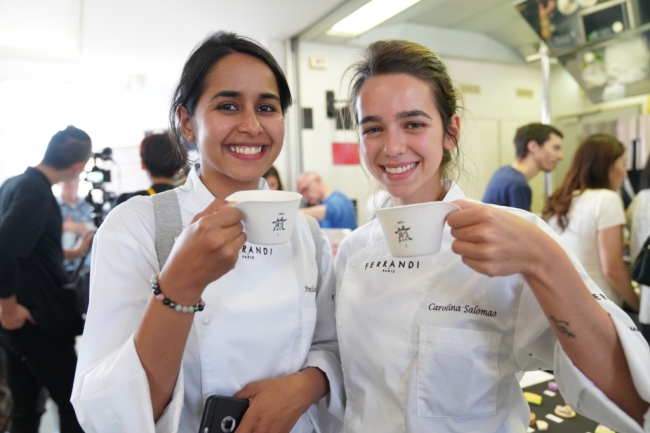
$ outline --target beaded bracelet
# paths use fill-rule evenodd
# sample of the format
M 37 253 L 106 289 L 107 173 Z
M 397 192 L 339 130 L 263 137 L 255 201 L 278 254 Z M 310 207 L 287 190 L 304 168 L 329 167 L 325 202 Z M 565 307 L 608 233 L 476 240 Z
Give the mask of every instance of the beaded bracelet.
M 165 296 L 161 291 L 159 287 L 158 280 L 158 274 L 153 274 L 150 281 L 153 293 L 157 300 L 162 301 L 164 305 L 166 305 L 178 312 L 187 313 L 191 313 L 203 311 L 205 304 L 205 302 L 200 298 L 196 305 L 190 306 L 183 306 L 174 302 Z

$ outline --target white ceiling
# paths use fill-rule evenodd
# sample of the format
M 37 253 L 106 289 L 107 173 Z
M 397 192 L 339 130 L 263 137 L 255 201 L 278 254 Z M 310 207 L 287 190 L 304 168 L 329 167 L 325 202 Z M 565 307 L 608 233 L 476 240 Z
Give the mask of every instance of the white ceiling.
M 382 32 L 381 28 L 399 29 L 400 24 L 412 24 L 468 33 L 481 34 L 512 49 L 522 62 L 527 55 L 538 52 L 539 40 L 535 33 L 514 8 L 514 0 L 423 0 L 410 8 L 387 21 L 369 33 L 385 36 L 387 32 Z M 324 19 L 311 30 L 304 33 L 303 38 L 307 40 L 335 43 L 346 43 L 346 39 L 325 35 L 324 30 L 340 19 L 345 12 L 346 7 L 356 3 L 363 3 L 364 0 L 349 0 L 340 11 L 335 11 Z M 360 39 L 366 43 L 365 39 L 362 35 Z M 495 54 L 495 59 L 501 57 Z M 398 33 L 395 37 L 402 37 Z
M 4 48 L 4 56 L 13 48 L 21 48 L 23 53 L 13 50 L 12 54 L 30 54 L 25 47 L 16 46 L 15 35 L 22 39 L 32 39 L 32 48 L 49 46 L 52 38 L 72 41 L 84 56 L 105 56 L 163 58 L 185 56 L 209 32 L 220 29 L 232 30 L 255 38 L 265 43 L 285 40 L 298 33 L 339 5 L 341 0 L 120 0 L 0 0 L 0 48 Z
M 322 19 L 336 15 L 336 10 L 354 7 L 368 0 L 76 0 L 0 0 L 0 57 L 11 55 L 39 57 L 37 48 L 50 50 L 53 42 L 66 42 L 61 50 L 76 51 L 76 57 L 167 58 L 184 57 L 207 33 L 219 29 L 227 29 L 251 36 L 267 44 L 277 43 L 304 32 Z M 423 0 L 418 4 L 389 21 L 385 24 L 410 23 L 481 33 L 510 47 L 523 57 L 536 50 L 537 39 L 533 32 L 514 10 L 512 0 Z M 25 40 L 31 39 L 31 48 L 16 46 L 15 37 Z M 336 39 L 318 39 L 332 42 Z

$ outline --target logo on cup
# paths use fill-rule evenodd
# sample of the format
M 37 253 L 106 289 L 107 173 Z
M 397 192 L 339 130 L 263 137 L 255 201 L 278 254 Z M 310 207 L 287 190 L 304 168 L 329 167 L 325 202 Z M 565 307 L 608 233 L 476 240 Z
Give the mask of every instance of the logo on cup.
M 408 227 L 408 228 L 404 225 L 403 221 L 398 221 L 398 227 L 396 232 L 394 233 L 398 235 L 398 241 L 399 243 L 408 241 L 409 240 L 413 240 L 409 235 L 408 231 L 412 228 Z M 399 227 L 399 224 L 401 224 L 401 227 Z
M 224 433 L 230 433 L 234 431 L 236 427 L 236 421 L 233 417 L 229 416 L 227 416 L 222 420 L 221 424 L 221 428 Z
M 284 213 L 280 213 L 279 215 L 280 215 L 276 220 L 271 223 L 275 225 L 274 226 L 273 231 L 284 231 L 285 229 L 284 224 L 287 220 L 287 219 L 283 217 Z

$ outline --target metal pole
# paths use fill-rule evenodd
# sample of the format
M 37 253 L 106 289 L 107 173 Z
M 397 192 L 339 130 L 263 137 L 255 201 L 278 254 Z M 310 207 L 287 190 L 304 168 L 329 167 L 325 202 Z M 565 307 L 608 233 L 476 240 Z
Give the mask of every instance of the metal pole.
M 304 164 L 302 142 L 302 114 L 300 92 L 299 63 L 299 42 L 298 38 L 292 38 L 287 44 L 289 56 L 287 60 L 287 77 L 292 89 L 294 103 L 288 114 L 291 120 L 288 124 L 289 128 L 287 132 L 289 147 L 290 174 L 287 184 L 289 190 L 294 190 L 298 176 L 304 171 Z
M 551 116 L 550 109 L 550 61 L 549 48 L 547 44 L 541 41 L 540 46 L 539 53 L 541 65 L 542 85 L 542 103 L 541 124 L 550 125 Z M 552 193 L 552 181 L 551 172 L 545 172 L 544 177 L 544 192 L 546 197 L 549 197 Z

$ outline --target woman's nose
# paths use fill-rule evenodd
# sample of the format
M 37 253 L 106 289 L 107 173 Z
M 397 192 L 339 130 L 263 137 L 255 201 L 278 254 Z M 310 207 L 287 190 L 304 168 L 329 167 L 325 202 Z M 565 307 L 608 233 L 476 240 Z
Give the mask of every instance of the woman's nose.
M 237 127 L 237 131 L 247 133 L 253 135 L 257 135 L 262 131 L 262 127 L 260 122 L 255 111 L 251 110 L 245 110 L 243 114 L 240 118 L 241 123 Z
M 392 131 L 388 130 L 385 139 L 383 152 L 388 156 L 396 156 L 404 153 L 405 147 L 404 139 L 401 134 L 396 131 Z

